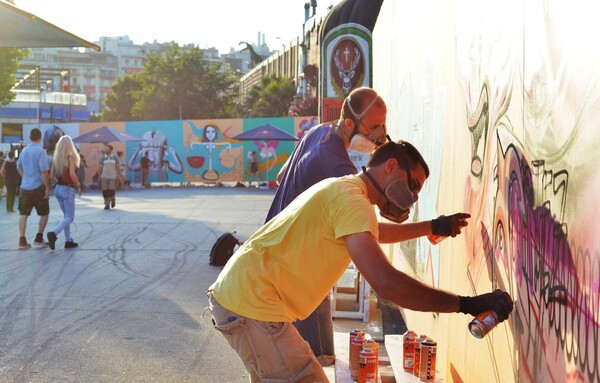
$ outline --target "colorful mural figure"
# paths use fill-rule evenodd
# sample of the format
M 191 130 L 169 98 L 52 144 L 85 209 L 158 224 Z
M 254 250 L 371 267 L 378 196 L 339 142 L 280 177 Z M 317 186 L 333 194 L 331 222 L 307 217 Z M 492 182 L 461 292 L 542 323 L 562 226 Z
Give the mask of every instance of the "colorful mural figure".
M 144 133 L 142 137 L 144 140 L 134 151 L 127 164 L 129 170 L 135 171 L 140 171 L 141 167 L 140 162 L 141 158 L 147 155 L 150 160 L 149 180 L 155 180 L 159 182 L 169 182 L 168 176 L 169 170 L 180 175 L 183 171 L 183 166 L 178 154 L 174 147 L 168 144 L 166 135 L 162 132 L 157 130 L 152 130 Z
M 300 120 L 299 124 L 299 131 L 296 135 L 299 139 L 303 139 L 301 138 L 313 127 L 317 125 L 318 125 L 318 121 L 319 121 L 317 117 L 303 117 L 298 119 Z
M 214 123 L 208 123 L 202 128 L 198 128 L 196 124 L 191 121 L 184 122 L 191 130 L 190 141 L 188 147 L 186 178 L 188 181 L 199 182 L 211 182 L 238 181 L 243 172 L 243 167 L 242 149 L 241 145 L 234 144 L 231 139 L 227 138 L 223 139 L 223 135 L 218 125 Z
M 60 138 L 65 134 L 64 130 L 60 127 L 56 125 L 53 125 L 45 130 L 43 137 L 43 147 L 47 152 L 50 157 L 54 152 L 56 144 Z
M 136 141 L 117 143 L 125 154 L 126 162 L 126 177 L 132 183 L 141 182 L 141 171 L 140 160 L 147 154 L 151 162 L 148 178 L 149 182 L 221 183 L 225 182 L 238 183 L 247 181 L 251 174 L 244 171 L 248 168 L 244 154 L 255 150 L 261 159 L 257 169 L 265 179 L 269 170 L 272 176 L 276 175 L 279 167 L 286 161 L 294 146 L 293 142 L 264 141 L 251 138 L 247 141 L 241 141 L 233 137 L 242 133 L 244 125 L 253 126 L 267 123 L 267 120 L 218 119 L 216 120 L 183 120 L 121 122 L 116 129 L 130 135 L 142 138 L 140 142 Z M 67 124 L 28 124 L 23 126 L 23 132 L 28 135 L 32 128 L 37 127 L 41 129 L 48 149 L 63 134 L 77 137 L 99 127 L 98 123 L 81 124 L 77 123 Z M 86 183 L 95 185 L 98 162 L 102 155 L 104 147 L 102 143 L 82 143 L 80 148 L 88 163 Z M 268 119 L 292 132 L 303 132 L 316 125 L 318 117 L 308 117 Z
M 220 176 L 218 171 L 213 168 L 213 150 L 222 147 L 229 149 L 231 149 L 231 144 L 228 142 L 217 142 L 218 135 L 218 131 L 216 126 L 212 125 L 207 125 L 204 129 L 202 137 L 202 142 L 191 143 L 191 147 L 193 150 L 195 146 L 200 146 L 208 151 L 208 168 L 202 172 L 202 179 L 209 181 L 214 181 L 218 180 Z

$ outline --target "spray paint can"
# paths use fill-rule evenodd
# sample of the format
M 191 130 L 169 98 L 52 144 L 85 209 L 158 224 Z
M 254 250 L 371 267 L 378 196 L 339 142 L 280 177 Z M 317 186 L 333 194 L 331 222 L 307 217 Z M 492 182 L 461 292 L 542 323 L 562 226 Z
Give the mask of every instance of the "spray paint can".
M 371 338 L 368 339 L 367 338 L 363 344 L 363 349 L 370 349 L 375 351 L 377 358 L 377 362 L 379 359 L 379 346 L 377 342 Z
M 360 351 L 359 356 L 358 383 L 378 383 L 378 345 L 375 341 L 369 340 L 363 344 L 363 349 Z
M 439 235 L 430 234 L 426 236 L 432 245 L 436 245 L 438 244 L 447 238 L 449 237 L 447 236 L 445 236 Z
M 421 342 L 428 338 L 427 337 L 426 335 L 421 335 L 416 339 L 415 343 L 414 356 L 413 365 L 413 369 L 412 371 L 413 375 L 418 376 L 419 374 L 420 362 L 420 358 Z
M 413 367 L 415 350 L 415 346 L 417 335 L 414 331 L 407 331 L 403 337 L 403 370 L 413 372 Z
M 362 330 L 354 329 L 350 334 L 349 357 L 349 362 L 351 377 L 355 379 L 358 377 L 359 354 L 362 349 L 362 346 L 365 341 L 365 334 Z
M 469 323 L 468 328 L 472 335 L 478 339 L 481 339 L 487 334 L 499 323 L 498 316 L 496 312 L 492 310 L 488 310 L 479 314 Z
M 436 360 L 437 348 L 437 343 L 431 339 L 428 338 L 421 342 L 420 355 L 419 380 L 427 382 L 431 382 L 435 381 Z

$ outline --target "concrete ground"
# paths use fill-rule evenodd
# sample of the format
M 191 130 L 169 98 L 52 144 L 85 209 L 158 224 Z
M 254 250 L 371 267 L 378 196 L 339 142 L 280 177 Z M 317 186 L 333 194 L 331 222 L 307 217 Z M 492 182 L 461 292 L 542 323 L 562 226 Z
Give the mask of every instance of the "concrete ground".
M 0 199 L 0 382 L 248 382 L 247 374 L 237 356 L 221 335 L 212 328 L 209 315 L 203 315 L 206 304 L 204 293 L 222 269 L 208 265 L 209 250 L 223 232 L 237 231 L 237 237 L 243 241 L 261 226 L 274 194 L 273 190 L 249 188 L 192 186 L 126 190 L 117 192 L 117 204 L 114 210 L 104 211 L 100 191 L 86 191 L 76 202 L 76 217 L 71 231 L 80 248 L 63 250 L 64 234 L 60 234 L 54 251 L 47 248 L 18 250 L 18 213 L 5 213 L 5 198 Z M 354 327 L 369 328 L 374 332 L 379 331 L 376 322 L 365 323 L 355 320 L 334 320 L 336 331 L 348 331 Z M 63 217 L 55 199 L 51 196 L 51 211 L 46 233 Z M 27 240 L 33 242 L 39 218 L 34 214 L 28 219 Z

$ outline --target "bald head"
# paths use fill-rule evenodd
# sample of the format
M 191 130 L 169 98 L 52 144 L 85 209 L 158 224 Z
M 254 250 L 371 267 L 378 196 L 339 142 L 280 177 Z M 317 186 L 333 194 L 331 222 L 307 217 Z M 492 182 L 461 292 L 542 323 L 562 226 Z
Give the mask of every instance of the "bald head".
M 346 98 L 343 103 L 340 115 L 338 134 L 343 140 L 347 149 L 350 148 L 350 142 L 353 136 L 359 133 L 364 136 L 368 136 L 371 141 L 385 142 L 385 136 L 387 132 L 385 128 L 387 109 L 385 102 L 377 93 L 374 89 L 367 87 L 361 87 L 353 90 Z M 369 136 L 374 132 L 378 137 Z
M 342 106 L 341 117 L 343 119 L 350 118 L 357 121 L 362 119 L 364 117 L 373 109 L 378 113 L 387 114 L 387 109 L 385 103 L 381 97 L 377 93 L 374 89 L 367 87 L 360 87 L 351 91 L 344 101 Z

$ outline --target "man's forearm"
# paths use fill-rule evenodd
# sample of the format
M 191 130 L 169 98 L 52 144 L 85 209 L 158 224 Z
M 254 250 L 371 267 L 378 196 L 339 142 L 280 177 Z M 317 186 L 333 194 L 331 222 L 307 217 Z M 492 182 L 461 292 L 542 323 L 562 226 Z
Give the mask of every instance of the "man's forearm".
M 393 280 L 388 280 L 376 293 L 383 298 L 393 302 L 401 307 L 415 311 L 430 312 L 438 312 L 449 313 L 458 312 L 460 307 L 460 299 L 458 295 L 431 287 L 401 272 L 397 272 L 400 274 Z
M 379 223 L 379 237 L 378 239 L 379 243 L 396 243 L 417 238 L 431 234 L 431 221 L 423 221 L 421 222 L 400 224 L 388 223 Z

